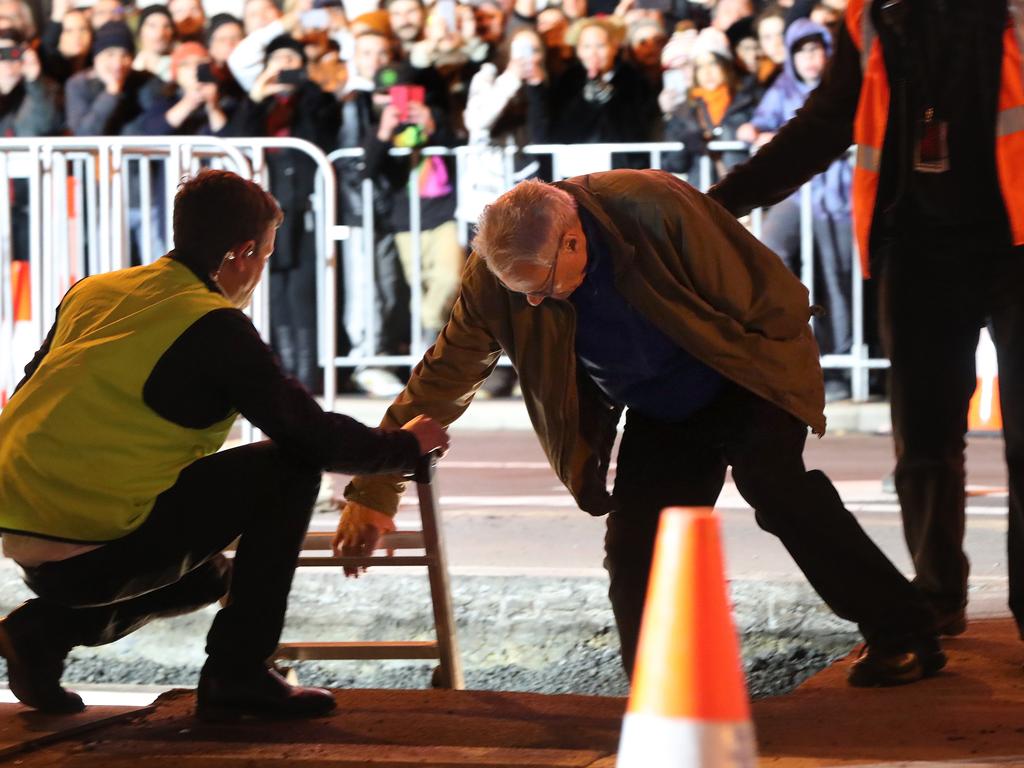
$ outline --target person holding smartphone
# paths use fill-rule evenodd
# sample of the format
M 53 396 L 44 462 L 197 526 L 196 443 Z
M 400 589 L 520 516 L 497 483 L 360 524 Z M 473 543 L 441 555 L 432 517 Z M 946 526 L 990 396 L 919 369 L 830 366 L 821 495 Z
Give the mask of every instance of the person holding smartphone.
M 219 88 L 211 69 L 211 61 L 207 49 L 199 43 L 187 42 L 178 46 L 172 54 L 170 72 L 173 81 L 167 85 L 161 99 L 150 108 L 144 116 L 143 131 L 150 135 L 222 135 L 227 125 L 230 117 L 221 103 Z
M 294 375 L 311 391 L 319 391 L 321 383 L 317 362 L 316 248 L 311 197 L 314 190 L 316 165 L 307 155 L 289 149 L 267 154 L 271 190 L 287 215 L 277 237 L 277 252 L 270 266 L 271 341 L 286 371 Z M 229 122 L 225 135 L 244 137 L 253 136 L 292 137 L 308 140 L 328 152 L 333 147 L 338 128 L 339 114 L 336 100 L 308 78 L 305 46 L 291 35 L 279 35 L 267 45 L 264 67 Z

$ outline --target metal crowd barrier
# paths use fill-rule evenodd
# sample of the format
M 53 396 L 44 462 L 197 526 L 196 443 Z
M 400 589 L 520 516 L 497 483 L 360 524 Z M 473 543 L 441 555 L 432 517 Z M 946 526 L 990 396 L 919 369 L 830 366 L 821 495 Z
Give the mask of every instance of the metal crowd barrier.
M 130 228 L 135 227 L 143 264 L 161 256 L 153 243 L 171 244 L 171 201 L 180 178 L 204 165 L 225 166 L 268 187 L 265 153 L 286 148 L 305 153 L 317 166 L 316 192 L 312 200 L 316 234 L 319 360 L 324 369 L 324 400 L 334 402 L 337 367 L 415 365 L 424 351 L 420 313 L 421 300 L 420 201 L 417 164 L 410 169 L 410 225 L 412 249 L 410 349 L 408 354 L 339 355 L 336 329 L 338 245 L 348 237 L 348 228 L 337 224 L 337 161 L 362 157 L 361 148 L 342 149 L 326 154 L 308 142 L 289 138 L 218 139 L 211 137 L 106 137 L 94 138 L 0 139 L 0 352 L 10 348 L 13 333 L 11 179 L 19 178 L 28 183 L 29 221 L 28 263 L 31 288 L 31 341 L 38 346 L 66 289 L 79 277 L 128 265 Z M 682 150 L 680 142 L 648 143 L 579 145 L 533 145 L 521 148 L 429 147 L 414 152 L 417 157 L 441 156 L 454 158 L 457 220 L 462 241 L 474 219 L 463 199 L 466 175 L 472 173 L 480 152 L 502 153 L 502 178 L 493 191 L 494 198 L 514 184 L 513 157 L 551 155 L 555 178 L 579 171 L 581 159 L 594 164 L 586 172 L 608 170 L 615 154 L 647 153 L 650 167 L 660 167 L 664 153 Z M 888 366 L 888 360 L 871 358 L 864 340 L 863 285 L 856 255 L 851 272 L 853 346 L 849 354 L 823 356 L 822 367 L 851 370 L 854 400 L 867 400 L 869 370 Z M 359 252 L 345 257 L 361 259 L 366 280 L 363 321 L 373 349 L 380 330 L 376 313 L 374 187 L 371 179 L 362 179 L 361 240 Z M 814 295 L 814 269 L 810 184 L 801 190 L 801 278 Z M 269 340 L 269 287 L 265 280 L 253 302 L 252 317 L 265 338 Z M 16 381 L 16 365 L 5 366 L 0 358 L 0 407 Z M 712 159 L 701 155 L 693 183 L 703 190 L 710 184 Z M 707 146 L 711 152 L 747 150 L 742 142 L 713 142 Z M 761 235 L 761 211 L 755 211 L 749 222 L 754 235 Z M 20 355 L 26 359 L 36 347 L 23 343 Z M 411 149 L 394 149 L 392 155 L 414 155 Z M 131 223 L 128 209 L 138 210 L 137 220 Z M 130 206 L 133 190 L 139 207 Z

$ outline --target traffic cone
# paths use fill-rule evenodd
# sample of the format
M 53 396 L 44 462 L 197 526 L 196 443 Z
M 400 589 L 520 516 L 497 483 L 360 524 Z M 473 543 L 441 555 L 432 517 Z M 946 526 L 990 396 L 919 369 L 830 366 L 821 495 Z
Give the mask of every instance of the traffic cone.
M 1001 413 L 999 393 L 997 352 L 987 329 L 982 328 L 976 353 L 976 368 L 977 386 L 969 404 L 968 432 L 1001 432 L 1003 427 Z
M 711 509 L 669 508 L 662 512 L 640 635 L 628 709 L 624 719 L 617 762 L 617 768 L 754 768 L 756 761 L 755 740 L 737 640 L 726 591 L 718 525 Z

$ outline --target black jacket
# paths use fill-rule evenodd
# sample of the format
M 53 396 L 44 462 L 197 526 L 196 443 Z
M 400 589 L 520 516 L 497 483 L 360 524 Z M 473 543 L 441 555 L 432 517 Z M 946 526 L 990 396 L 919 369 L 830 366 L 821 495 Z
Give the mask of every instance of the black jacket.
M 971 237 L 979 228 L 963 224 L 976 216 L 996 216 L 1003 224 L 981 228 L 1008 242 L 1009 231 L 995 173 L 995 123 L 1002 56 L 1002 30 L 1007 14 L 1004 0 L 980 0 L 970 3 L 946 4 L 942 45 L 950 64 L 937 88 L 948 92 L 952 173 L 932 175 L 945 176 L 957 198 L 945 201 L 958 214 L 950 229 L 932 235 L 948 243 L 951 235 Z M 859 53 L 843 23 L 837 38 L 835 51 L 821 83 L 792 120 L 757 155 L 708 192 L 734 214 L 743 214 L 760 205 L 772 204 L 790 195 L 812 176 L 824 171 L 853 142 L 853 126 L 862 83 Z M 871 239 L 872 262 L 898 232 L 911 228 L 923 234 L 922 219 L 908 204 L 916 197 L 911 185 L 919 185 L 926 174 L 913 174 L 912 167 L 917 120 L 913 117 L 920 105 L 924 76 L 912 51 L 915 37 L 920 45 L 922 26 L 910 15 L 902 33 L 892 19 L 882 19 L 877 0 L 870 7 L 882 46 L 892 91 Z M 910 5 L 915 14 L 927 13 L 942 4 Z

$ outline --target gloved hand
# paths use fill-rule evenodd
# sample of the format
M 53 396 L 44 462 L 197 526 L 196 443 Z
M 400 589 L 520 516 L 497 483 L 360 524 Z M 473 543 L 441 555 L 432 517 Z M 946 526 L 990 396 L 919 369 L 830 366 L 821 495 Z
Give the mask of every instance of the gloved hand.
M 395 530 L 395 524 L 392 518 L 371 508 L 355 502 L 347 502 L 341 512 L 338 526 L 332 542 L 332 549 L 335 556 L 362 557 L 371 555 L 376 548 L 383 534 Z M 347 577 L 358 577 L 360 572 L 365 572 L 366 568 L 346 567 L 343 571 Z

